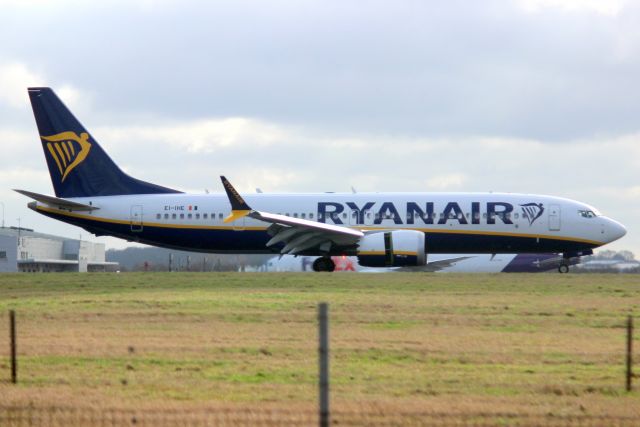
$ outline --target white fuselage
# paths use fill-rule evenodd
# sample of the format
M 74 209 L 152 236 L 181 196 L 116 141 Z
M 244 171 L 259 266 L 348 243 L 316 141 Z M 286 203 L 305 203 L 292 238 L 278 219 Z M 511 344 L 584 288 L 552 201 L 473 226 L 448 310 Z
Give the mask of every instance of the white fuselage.
M 588 250 L 620 238 L 626 230 L 617 222 L 600 214 L 591 206 L 568 199 L 538 195 L 498 193 L 319 193 L 315 194 L 253 194 L 243 196 L 252 209 L 361 230 L 417 230 L 425 233 L 426 252 L 431 253 L 507 253 L 530 252 L 566 252 Z M 176 194 L 131 195 L 75 198 L 71 200 L 99 208 L 89 212 L 70 212 L 38 202 L 31 207 L 39 212 L 82 227 L 98 235 L 110 235 L 154 245 L 206 252 L 229 253 L 269 253 L 278 251 L 266 247 L 269 224 L 246 216 L 229 224 L 222 221 L 231 211 L 228 198 L 223 194 Z

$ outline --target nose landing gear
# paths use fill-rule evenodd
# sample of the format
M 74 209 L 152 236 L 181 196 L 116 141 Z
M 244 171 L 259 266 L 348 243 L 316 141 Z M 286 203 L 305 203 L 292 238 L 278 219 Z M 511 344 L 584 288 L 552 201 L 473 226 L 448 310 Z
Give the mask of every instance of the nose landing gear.
M 571 257 L 569 254 L 564 253 L 562 256 L 562 259 L 559 266 L 558 267 L 558 272 L 562 274 L 565 274 L 569 272 L 570 261 Z
M 316 259 L 313 263 L 312 267 L 315 272 L 333 272 L 335 269 L 335 264 L 330 257 L 321 257 Z

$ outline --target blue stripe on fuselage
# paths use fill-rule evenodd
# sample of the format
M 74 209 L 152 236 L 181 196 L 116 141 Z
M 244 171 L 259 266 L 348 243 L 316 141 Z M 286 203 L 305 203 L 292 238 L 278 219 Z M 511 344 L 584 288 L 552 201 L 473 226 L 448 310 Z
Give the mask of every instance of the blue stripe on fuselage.
M 282 245 L 269 248 L 265 245 L 271 237 L 265 230 L 239 230 L 214 228 L 175 228 L 144 225 L 143 230 L 139 232 L 132 232 L 130 224 L 113 223 L 85 218 L 72 217 L 48 211 L 36 210 L 42 214 L 81 227 L 96 235 L 108 235 L 151 245 L 200 252 L 225 253 L 278 253 Z M 494 235 L 453 233 L 430 233 L 426 232 L 426 253 L 508 253 L 529 252 L 533 253 L 581 251 L 593 248 L 597 245 L 584 242 L 546 238 Z M 334 255 L 355 255 L 355 253 L 346 253 L 338 252 Z M 319 253 L 309 252 L 303 255 L 322 255 Z

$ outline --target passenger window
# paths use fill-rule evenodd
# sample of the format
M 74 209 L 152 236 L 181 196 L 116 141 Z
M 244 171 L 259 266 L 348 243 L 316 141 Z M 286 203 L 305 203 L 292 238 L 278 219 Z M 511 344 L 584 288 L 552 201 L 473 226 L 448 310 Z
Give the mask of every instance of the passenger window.
M 198 213 L 195 214 L 195 219 L 200 219 L 200 214 Z
M 305 213 L 301 213 L 300 217 L 302 218 L 300 219 L 305 219 L 305 215 L 306 217 Z
M 515 213 L 514 216 L 515 219 L 518 219 L 519 218 L 519 214 L 517 213 Z
M 203 219 L 208 219 L 208 214 L 206 213 L 203 214 Z
M 296 213 L 294 213 L 293 216 L 294 218 L 298 218 L 298 214 Z
M 218 216 L 220 220 L 223 218 L 223 214 L 221 213 L 220 212 Z
M 342 216 L 344 220 L 345 219 L 347 218 L 347 214 L 345 213 L 344 212 Z
M 169 214 L 167 213 L 164 214 L 164 219 L 169 219 Z
M 314 216 L 313 213 L 310 213 L 309 215 L 309 219 L 313 219 Z
M 177 216 L 174 212 L 172 215 L 172 219 L 176 219 Z
M 161 219 L 161 215 L 159 212 L 156 216 L 156 219 Z
M 182 212 L 180 215 L 180 219 L 184 219 L 184 215 Z
M 192 215 L 190 212 L 188 215 L 187 213 L 187 218 L 190 219 L 192 219 Z

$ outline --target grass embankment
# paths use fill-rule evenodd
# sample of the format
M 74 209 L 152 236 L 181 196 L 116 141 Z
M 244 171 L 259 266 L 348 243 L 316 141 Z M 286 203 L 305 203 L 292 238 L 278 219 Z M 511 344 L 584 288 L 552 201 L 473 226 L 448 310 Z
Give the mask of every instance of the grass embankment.
M 10 386 L 8 358 L 0 358 L 0 395 L 4 404 L 69 405 L 120 408 L 201 408 L 213 406 L 313 408 L 317 399 L 316 304 L 322 300 L 330 303 L 332 401 L 337 408 L 362 403 L 391 408 L 454 413 L 520 413 L 538 416 L 558 415 L 640 417 L 640 394 L 624 392 L 625 316 L 640 313 L 640 278 L 635 276 L 587 275 L 319 274 L 146 274 L 22 274 L 0 275 L 0 350 L 8 355 L 8 308 L 17 310 L 19 343 L 19 385 Z M 640 351 L 639 332 L 634 346 Z

